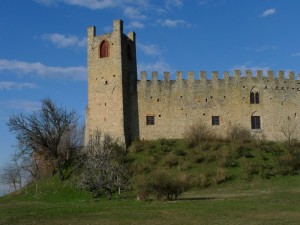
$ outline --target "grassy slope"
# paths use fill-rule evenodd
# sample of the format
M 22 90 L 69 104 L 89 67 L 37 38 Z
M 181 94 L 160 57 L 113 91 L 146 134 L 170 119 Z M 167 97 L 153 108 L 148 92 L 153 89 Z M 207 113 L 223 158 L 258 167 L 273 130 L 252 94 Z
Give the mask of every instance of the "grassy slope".
M 18 196 L 1 198 L 0 203 L 0 224 L 29 224 L 27 225 L 42 224 L 46 225 L 55 224 L 103 224 L 107 225 L 114 224 L 118 225 L 133 224 L 227 224 L 239 225 L 237 224 L 299 224 L 300 218 L 300 193 L 299 189 L 300 181 L 299 176 L 285 177 L 273 178 L 269 180 L 262 180 L 237 186 L 227 184 L 199 191 L 193 191 L 185 193 L 179 201 L 158 203 L 160 202 L 151 201 L 145 202 L 122 198 L 113 200 L 100 199 L 99 201 L 95 201 L 85 194 L 72 189 L 71 199 L 64 195 L 49 192 L 37 198 L 22 195 Z M 64 194 L 70 193 L 70 189 L 66 187 Z
M 230 224 L 234 225 L 243 224 L 299 224 L 300 218 L 300 176 L 276 176 L 269 179 L 263 179 L 260 172 L 250 179 L 244 179 L 245 171 L 241 166 L 226 168 L 228 175 L 235 177 L 216 186 L 211 184 L 205 188 L 196 186 L 189 191 L 183 194 L 179 200 L 174 202 L 136 201 L 132 193 L 124 193 L 121 197 L 110 201 L 105 199 L 96 200 L 91 198 L 90 194 L 77 189 L 73 184 L 71 179 L 60 183 L 56 177 L 44 179 L 38 183 L 38 196 L 35 196 L 35 186 L 31 185 L 19 194 L 0 198 L 0 224 L 23 224 L 27 225 L 42 224 L 46 225 L 51 224 L 101 224 L 110 225 L 141 224 L 145 225 L 152 224 Z M 184 144 L 180 143 L 170 148 L 168 143 L 146 143 L 150 150 L 143 149 L 144 145 L 128 155 L 131 164 L 140 167 L 134 172 L 148 173 L 153 169 L 170 169 L 175 173 L 180 170 L 195 175 L 202 173 L 210 174 L 208 177 L 210 181 L 215 171 L 222 163 L 223 157 L 216 155 L 214 162 L 210 162 L 210 153 L 220 155 L 213 145 L 204 151 L 192 150 L 183 154 Z M 237 157 L 239 165 L 248 159 L 252 162 L 261 165 L 269 164 L 272 168 L 277 164 L 273 153 L 265 151 L 263 158 L 258 150 L 251 150 L 251 154 L 256 156 L 251 158 Z M 169 153 L 176 155 L 175 164 L 166 163 L 166 158 Z M 190 160 L 205 152 L 205 160 Z M 267 160 L 263 159 L 267 156 Z

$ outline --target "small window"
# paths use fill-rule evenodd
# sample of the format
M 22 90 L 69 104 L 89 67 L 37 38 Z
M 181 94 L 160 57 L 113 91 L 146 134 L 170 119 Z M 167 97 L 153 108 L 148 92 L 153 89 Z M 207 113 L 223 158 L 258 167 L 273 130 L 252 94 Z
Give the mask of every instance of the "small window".
M 146 116 L 146 125 L 155 125 L 155 116 Z
M 260 116 L 251 116 L 251 129 L 261 129 L 260 118 Z
M 213 127 L 215 125 L 220 125 L 220 117 L 218 116 L 212 116 L 212 123 Z
M 103 41 L 100 45 L 100 58 L 104 58 L 109 56 L 109 43 L 107 41 Z

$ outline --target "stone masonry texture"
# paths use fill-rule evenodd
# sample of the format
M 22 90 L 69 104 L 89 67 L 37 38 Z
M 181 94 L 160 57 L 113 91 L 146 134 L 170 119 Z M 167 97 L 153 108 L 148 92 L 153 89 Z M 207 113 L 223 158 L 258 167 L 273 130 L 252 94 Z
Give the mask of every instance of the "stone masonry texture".
M 286 138 L 283 131 L 291 130 L 292 138 L 299 138 L 300 132 L 299 118 L 300 108 L 300 87 L 299 74 L 296 80 L 294 72 L 279 71 L 275 75 L 273 71 L 259 71 L 253 72 L 249 70 L 242 72 L 236 69 L 231 76 L 228 72 L 224 72 L 223 77 L 217 72 L 211 72 L 211 79 L 207 79 L 208 75 L 202 70 L 198 75 L 191 71 L 186 74 L 176 71 L 176 80 L 170 80 L 170 72 L 163 72 L 163 80 L 158 80 L 158 72 L 147 73 L 141 72 L 141 79 L 137 80 L 136 46 L 135 33 L 131 32 L 127 36 L 123 34 L 123 22 L 119 20 L 114 20 L 114 29 L 112 33 L 96 36 L 96 27 L 88 27 L 88 105 L 86 111 L 86 133 L 85 139 L 86 143 L 96 130 L 106 133 L 127 143 L 135 139 L 147 140 L 163 138 L 182 138 L 189 127 L 200 122 L 205 124 L 218 136 L 225 137 L 232 126 L 238 126 L 249 130 L 255 136 L 269 140 L 281 140 Z M 109 57 L 100 58 L 100 46 L 103 41 L 109 41 Z M 251 117 L 259 117 L 259 129 L 252 129 L 251 122 Z M 250 98 L 250 92 L 258 93 L 259 101 L 251 105 Z M 154 117 L 154 125 L 147 125 L 147 116 Z M 217 117 L 220 122 L 216 125 L 212 125 L 212 117 Z

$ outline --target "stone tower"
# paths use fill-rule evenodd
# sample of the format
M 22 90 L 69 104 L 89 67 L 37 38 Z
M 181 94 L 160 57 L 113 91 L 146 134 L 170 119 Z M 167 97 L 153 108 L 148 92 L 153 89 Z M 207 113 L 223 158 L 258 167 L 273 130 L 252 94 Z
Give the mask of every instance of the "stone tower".
M 136 48 L 135 33 L 131 32 L 126 36 L 123 32 L 123 20 L 115 20 L 113 26 L 113 31 L 96 37 L 96 27 L 89 27 L 88 31 L 88 105 L 86 111 L 86 125 L 85 142 L 87 142 L 92 134 L 97 130 L 110 135 L 114 138 L 117 138 L 128 145 L 132 139 L 138 137 L 139 133 L 138 129 L 137 88 L 137 77 Z

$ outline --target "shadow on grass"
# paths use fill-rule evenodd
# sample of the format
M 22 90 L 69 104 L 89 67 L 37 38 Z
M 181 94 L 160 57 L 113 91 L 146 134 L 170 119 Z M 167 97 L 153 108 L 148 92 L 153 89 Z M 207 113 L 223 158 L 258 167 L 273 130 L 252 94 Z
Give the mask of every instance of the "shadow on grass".
M 219 198 L 213 197 L 182 197 L 184 198 L 179 198 L 175 201 L 196 201 L 211 200 L 215 200 Z

